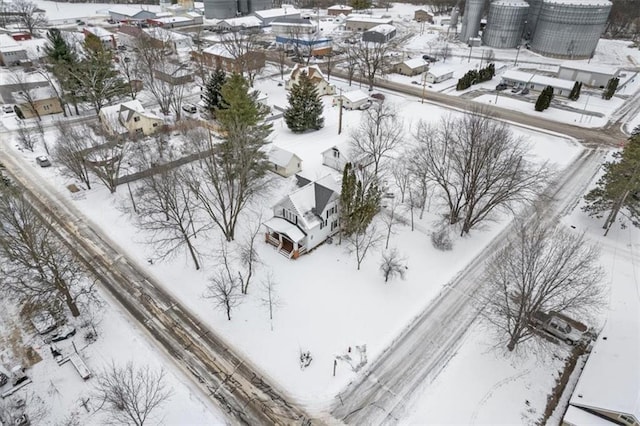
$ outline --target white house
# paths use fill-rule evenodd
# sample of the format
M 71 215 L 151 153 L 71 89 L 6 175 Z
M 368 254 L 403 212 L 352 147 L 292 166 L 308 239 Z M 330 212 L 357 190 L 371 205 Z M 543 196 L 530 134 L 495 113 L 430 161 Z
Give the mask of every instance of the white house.
M 290 74 L 285 86 L 286 90 L 291 90 L 292 87 L 299 82 L 299 78 L 302 73 L 305 72 L 313 85 L 315 86 L 320 96 L 335 94 L 335 87 L 329 84 L 321 70 L 317 65 L 305 66 L 298 64 L 296 64 Z
M 145 110 L 145 109 L 138 99 L 110 106 L 106 106 L 101 109 L 99 115 L 100 121 L 107 131 L 113 134 L 121 134 L 128 133 L 131 135 L 147 136 L 161 129 L 164 123 L 163 119 Z
M 342 173 L 347 162 L 349 162 L 360 169 L 365 168 L 373 163 L 371 157 L 365 156 L 355 157 L 350 151 L 349 142 L 343 141 L 322 152 L 322 164 L 335 170 Z
M 162 46 L 171 49 L 175 54 L 180 50 L 185 50 L 192 49 L 193 45 L 191 37 L 174 31 L 170 31 L 161 27 L 146 28 L 144 32 L 150 39 L 154 40 L 157 46 Z
M 548 86 L 551 86 L 554 90 L 554 94 L 567 97 L 570 93 L 574 86 L 575 81 L 571 81 L 552 77 L 514 70 L 507 70 L 501 75 L 502 83 L 511 86 L 522 88 L 526 88 L 537 91 L 541 91 Z
M 452 78 L 453 76 L 453 71 L 449 69 L 440 67 L 436 67 L 429 69 L 425 76 L 425 81 L 430 84 L 434 84 L 442 82 Z
M 334 97 L 333 105 L 339 105 L 342 100 L 342 107 L 351 110 L 356 109 L 360 109 L 363 105 L 369 102 L 369 95 L 360 90 L 355 90 L 346 92 Z
M 280 253 L 290 259 L 294 259 L 318 246 L 328 238 L 339 231 L 339 205 L 340 187 L 330 174 L 314 182 L 302 178 L 298 179 L 300 187 L 286 196 L 273 206 L 273 217 L 263 224 L 267 229 L 264 241 L 275 246 Z
M 291 152 L 276 146 L 273 146 L 267 155 L 269 164 L 272 171 L 284 177 L 289 177 L 301 171 L 302 160 L 295 154 Z
M 412 76 L 420 74 L 429 69 L 429 63 L 421 58 L 412 58 L 396 64 L 394 66 L 395 73 L 396 72 L 403 75 Z
M 262 26 L 262 22 L 259 18 L 255 16 L 249 15 L 250 16 L 245 16 L 220 20 L 215 26 L 217 28 L 223 30 L 244 30 L 248 29 L 259 28 Z
M 585 85 L 595 87 L 605 87 L 610 79 L 618 76 L 620 71 L 619 68 L 611 66 L 596 64 L 583 63 L 571 61 L 561 63 L 557 76 L 560 79 L 582 82 Z

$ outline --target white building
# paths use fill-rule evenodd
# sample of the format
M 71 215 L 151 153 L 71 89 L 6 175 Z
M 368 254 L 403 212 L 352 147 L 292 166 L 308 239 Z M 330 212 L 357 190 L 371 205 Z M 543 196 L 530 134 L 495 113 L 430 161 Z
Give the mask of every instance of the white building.
M 317 65 L 306 66 L 306 67 L 299 64 L 296 64 L 294 68 L 291 72 L 285 86 L 286 90 L 291 90 L 292 87 L 299 82 L 300 73 L 306 72 L 307 76 L 318 92 L 320 96 L 335 94 L 335 87 L 329 84 L 321 70 Z
M 441 67 L 436 67 L 429 69 L 425 76 L 425 81 L 430 84 L 436 84 L 447 80 L 453 78 L 453 71 L 447 68 Z
M 162 46 L 167 47 L 173 51 L 191 49 L 193 45 L 191 37 L 174 31 L 170 31 L 161 27 L 146 28 L 144 32 L 152 39 L 162 43 Z
M 390 18 L 377 17 L 366 15 L 355 15 L 351 14 L 345 21 L 345 29 L 348 31 L 365 31 L 382 24 L 389 25 L 393 25 L 393 20 Z
M 290 5 L 282 5 L 282 8 L 277 8 L 258 11 L 254 11 L 254 15 L 262 21 L 262 26 L 267 26 L 271 25 L 272 21 L 278 18 L 286 18 L 301 19 L 301 14 L 299 10 Z
M 572 81 L 514 70 L 507 70 L 501 75 L 502 81 L 505 85 L 521 88 L 526 88 L 537 91 L 541 91 L 550 85 L 554 90 L 554 94 L 567 97 L 575 85 L 575 81 Z
M 281 176 L 285 177 L 289 177 L 301 171 L 302 160 L 295 154 L 287 150 L 274 146 L 273 146 L 267 154 L 269 165 L 272 171 Z
M 339 105 L 342 100 L 342 107 L 351 110 L 356 109 L 360 109 L 363 105 L 369 102 L 369 95 L 360 90 L 355 90 L 346 92 L 334 97 L 333 105 Z
M 611 78 L 618 77 L 620 69 L 616 67 L 596 64 L 582 63 L 578 63 L 574 61 L 567 61 L 560 65 L 557 77 L 565 80 L 578 81 L 587 86 L 596 87 L 605 87 Z

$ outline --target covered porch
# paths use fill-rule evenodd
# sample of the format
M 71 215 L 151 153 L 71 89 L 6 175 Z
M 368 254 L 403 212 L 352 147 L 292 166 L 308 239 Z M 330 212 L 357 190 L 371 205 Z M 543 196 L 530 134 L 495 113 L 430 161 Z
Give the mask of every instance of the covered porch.
M 280 217 L 274 217 L 264 223 L 267 230 L 265 237 L 265 242 L 275 246 L 279 253 L 290 259 L 295 259 L 306 252 L 306 248 L 304 245 L 306 234 L 297 226 Z

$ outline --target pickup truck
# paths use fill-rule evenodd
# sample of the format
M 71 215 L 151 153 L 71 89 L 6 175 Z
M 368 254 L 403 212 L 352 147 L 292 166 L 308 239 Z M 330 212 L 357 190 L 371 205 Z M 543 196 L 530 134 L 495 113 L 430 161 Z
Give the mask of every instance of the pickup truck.
M 583 340 L 585 336 L 586 326 L 583 325 L 561 314 L 554 312 L 546 313 L 539 311 L 537 311 L 532 314 L 531 321 L 532 325 L 565 342 L 570 345 L 574 345 Z

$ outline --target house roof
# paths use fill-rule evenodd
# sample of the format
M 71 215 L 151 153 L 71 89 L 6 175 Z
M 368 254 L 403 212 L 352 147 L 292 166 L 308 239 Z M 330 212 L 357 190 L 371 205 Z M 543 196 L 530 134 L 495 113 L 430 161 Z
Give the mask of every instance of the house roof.
M 210 54 L 215 56 L 226 57 L 224 58 L 234 59 L 234 57 L 229 51 L 223 44 L 215 44 L 203 50 L 204 53 Z
M 255 16 L 242 16 L 244 17 L 231 18 L 222 20 L 217 24 L 220 25 L 225 24 L 232 28 L 241 27 L 249 28 L 258 27 L 262 26 L 262 21 Z
M 304 239 L 306 234 L 295 224 L 291 223 L 284 219 L 279 217 L 273 217 L 263 224 L 279 233 L 287 235 L 291 240 L 297 243 Z
M 4 52 L 16 51 L 25 50 L 18 44 L 19 43 L 10 36 L 6 34 L 0 34 L 0 52 Z
M 352 11 L 350 10 L 353 10 L 353 7 L 345 5 L 334 5 L 327 8 L 329 10 Z
M 344 99 L 354 103 L 359 102 L 365 100 L 369 98 L 368 94 L 367 94 L 360 90 L 354 90 L 352 91 L 346 92 L 341 95 Z
M 152 21 L 157 22 L 164 24 L 167 24 L 183 22 L 192 22 L 193 18 L 186 17 L 182 16 L 172 16 L 170 17 L 153 18 Z
M 288 166 L 292 159 L 296 159 L 300 162 L 300 158 L 295 154 L 291 152 L 274 145 L 268 153 L 268 160 L 274 164 L 280 167 L 284 168 Z
M 279 17 L 274 19 L 271 24 L 273 25 L 275 24 L 283 26 L 290 26 L 311 27 L 315 27 L 315 24 L 308 19 L 298 18 Z
M 99 27 L 85 27 L 84 30 L 89 33 L 97 37 L 101 38 L 106 37 L 110 37 L 114 36 L 114 34 L 107 30 L 103 28 Z
M 562 419 L 562 424 L 565 424 L 573 426 L 581 426 L 585 425 L 594 426 L 613 426 L 618 424 L 601 417 L 597 416 L 577 407 L 569 405 Z
M 433 13 L 422 8 L 418 8 L 420 9 L 415 10 L 415 12 L 419 12 L 423 13 L 433 16 L 435 15 Z
M 366 31 L 367 32 L 374 32 L 387 35 L 391 33 L 397 29 L 392 25 L 388 24 L 380 24 Z
M 308 230 L 319 224 L 321 220 L 318 217 L 324 210 L 334 194 L 340 194 L 340 189 L 331 175 L 327 175 L 315 182 L 311 182 L 295 190 L 289 194 L 277 204 L 284 204 L 294 209 L 299 219 L 298 224 L 303 226 L 303 228 Z
M 580 70 L 589 72 L 594 73 L 608 75 L 614 75 L 619 69 L 618 67 L 599 64 L 579 63 L 574 62 L 576 61 L 567 61 L 560 64 L 560 68 L 575 70 Z
M 145 110 L 145 109 L 138 99 L 114 105 L 106 106 L 100 110 L 100 114 L 107 118 L 107 125 L 111 126 L 115 126 L 115 130 L 126 130 L 121 124 L 119 118 L 122 118 L 123 122 L 128 122 L 135 113 L 148 118 L 153 119 L 162 120 L 162 118 L 157 116 L 156 115 Z
M 442 77 L 451 74 L 454 72 L 451 68 L 443 67 L 436 66 L 429 69 L 428 74 L 430 74 L 434 76 L 435 77 Z
M 301 66 L 300 64 L 296 64 L 296 65 L 292 70 L 289 75 L 289 80 L 293 79 L 302 72 L 306 72 L 310 80 L 315 81 L 319 80 L 325 81 L 324 75 L 320 69 L 317 65 Z
M 566 80 L 556 78 L 514 70 L 507 70 L 502 74 L 502 78 L 504 79 L 527 83 L 529 82 L 540 85 L 550 86 L 563 89 L 571 90 L 576 82 L 572 81 Z
M 109 9 L 109 13 L 114 13 L 120 15 L 126 16 L 131 18 L 135 18 L 139 14 L 142 12 L 146 12 L 151 14 L 155 17 L 155 13 L 151 11 L 123 5 L 116 5 Z
M 192 39 L 188 36 L 174 31 L 170 31 L 164 28 L 160 27 L 153 27 L 142 30 L 149 36 L 154 39 L 162 41 L 169 41 L 190 40 Z
M 415 69 L 428 65 L 428 62 L 424 60 L 421 58 L 413 58 L 401 62 L 411 69 Z
M 369 23 L 388 24 L 392 24 L 393 20 L 389 18 L 376 17 L 366 16 L 357 16 L 351 15 L 345 19 L 348 22 L 364 22 Z
M 283 5 L 283 8 L 276 8 L 258 11 L 254 12 L 254 15 L 261 19 L 278 17 L 279 16 L 293 15 L 300 14 L 299 10 L 293 7 L 285 7 L 289 5 Z

